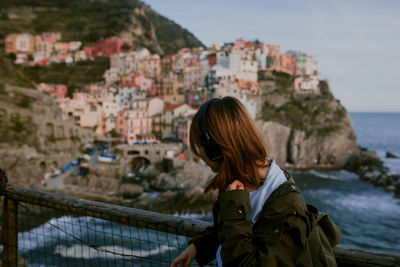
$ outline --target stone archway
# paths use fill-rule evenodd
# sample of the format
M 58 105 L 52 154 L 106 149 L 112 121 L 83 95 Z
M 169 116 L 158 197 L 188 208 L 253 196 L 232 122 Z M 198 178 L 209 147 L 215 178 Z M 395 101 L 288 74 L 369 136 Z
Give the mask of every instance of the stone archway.
M 140 150 L 130 150 L 128 151 L 127 152 L 128 157 L 129 156 L 140 155 Z
M 149 159 L 145 157 L 139 156 L 137 157 L 135 157 L 130 160 L 132 170 L 137 170 L 141 168 L 142 166 L 146 167 L 151 163 Z

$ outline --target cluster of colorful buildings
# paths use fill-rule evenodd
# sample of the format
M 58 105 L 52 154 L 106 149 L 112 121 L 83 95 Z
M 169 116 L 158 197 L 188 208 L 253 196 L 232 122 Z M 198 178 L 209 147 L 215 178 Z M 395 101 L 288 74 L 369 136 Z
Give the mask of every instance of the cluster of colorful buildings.
M 116 134 L 122 139 L 130 144 L 172 137 L 182 139 L 186 144 L 188 140 L 188 131 L 193 116 L 201 103 L 213 97 L 235 96 L 247 107 L 251 116 L 255 118 L 260 109 L 258 73 L 276 71 L 289 73 L 295 77 L 294 88 L 295 92 L 318 93 L 318 64 L 314 58 L 293 50 L 282 55 L 280 45 L 238 40 L 233 43 L 216 44 L 209 48 L 182 48 L 176 54 L 163 56 L 152 54 L 145 48 L 133 50 L 133 43 L 119 38 L 102 39 L 93 46 L 79 50 L 80 45 L 72 47 L 78 51 L 83 51 L 86 57 L 110 56 L 110 67 L 104 74 L 104 82 L 89 85 L 76 91 L 71 99 L 67 97 L 67 87 L 63 85 L 40 84 L 38 89 L 55 97 L 66 119 L 70 119 L 82 127 L 93 127 L 99 135 Z M 26 51 L 37 53 L 37 43 L 25 43 L 21 46 L 22 41 L 13 35 L 8 35 L 6 42 L 6 52 L 16 53 Z M 58 34 L 43 34 L 41 38 L 48 35 L 54 37 L 47 39 L 53 42 L 53 52 L 59 41 Z M 10 45 L 14 38 L 16 44 Z M 35 36 L 31 41 L 40 36 Z
M 82 48 L 82 41 L 69 41 L 67 42 L 61 41 L 61 33 L 49 32 L 38 35 L 34 35 L 27 33 L 15 33 L 7 35 L 5 39 L 5 50 L 8 54 L 13 53 L 16 57 L 15 64 L 27 64 L 31 66 L 38 65 L 48 65 L 52 63 L 66 63 L 68 64 L 97 56 L 109 56 L 116 53 L 121 53 L 127 50 L 133 49 L 133 41 L 115 37 L 99 40 L 94 46 Z

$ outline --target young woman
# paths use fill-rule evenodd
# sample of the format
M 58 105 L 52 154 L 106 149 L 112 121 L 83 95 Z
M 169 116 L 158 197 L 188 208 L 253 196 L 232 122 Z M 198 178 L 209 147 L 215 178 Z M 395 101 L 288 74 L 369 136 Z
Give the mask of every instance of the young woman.
M 171 263 L 171 267 L 182 266 L 188 267 L 195 258 L 201 267 L 216 258 L 219 266 L 313 266 L 312 254 L 309 250 L 316 244 L 309 244 L 308 236 L 310 229 L 310 222 L 307 213 L 307 207 L 298 189 L 290 175 L 279 167 L 276 162 L 268 157 L 268 152 L 260 134 L 244 106 L 237 99 L 230 97 L 225 97 L 221 99 L 212 99 L 204 103 L 194 117 L 190 129 L 190 146 L 193 152 L 204 160 L 217 174 L 207 185 L 206 190 L 216 189 L 220 192 L 213 209 L 214 226 L 206 229 L 200 236 L 192 240 L 188 248 Z

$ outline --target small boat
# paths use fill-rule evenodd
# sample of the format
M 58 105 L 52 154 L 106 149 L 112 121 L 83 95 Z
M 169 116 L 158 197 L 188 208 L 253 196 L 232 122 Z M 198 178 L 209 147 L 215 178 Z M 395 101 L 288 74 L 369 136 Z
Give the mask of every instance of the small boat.
M 99 158 L 98 156 L 98 161 L 100 162 L 107 163 L 111 163 L 116 159 L 116 155 L 110 154 L 100 154 Z

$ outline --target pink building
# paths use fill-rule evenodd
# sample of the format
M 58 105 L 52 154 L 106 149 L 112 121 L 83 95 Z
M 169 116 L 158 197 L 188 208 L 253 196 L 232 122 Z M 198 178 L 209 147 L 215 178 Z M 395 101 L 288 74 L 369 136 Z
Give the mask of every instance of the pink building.
M 137 73 L 132 73 L 121 77 L 121 85 L 124 87 L 134 87 L 138 88 L 143 91 L 145 91 L 148 95 L 152 95 L 152 96 L 156 95 L 156 89 L 155 85 L 154 80 L 150 79 L 146 77 L 142 73 L 136 72 Z
M 172 70 L 173 68 L 173 64 L 175 56 L 176 55 L 166 55 L 162 60 L 162 72 L 167 72 Z
M 192 124 L 193 115 L 186 118 L 183 118 L 177 121 L 177 130 L 176 128 L 177 134 L 177 138 L 181 139 L 183 143 L 189 146 L 189 133 L 191 122 Z
M 18 34 L 10 34 L 6 36 L 5 41 L 5 52 L 8 53 L 17 53 L 17 48 L 16 41 Z
M 238 88 L 242 90 L 246 90 L 252 93 L 253 94 L 255 94 L 259 92 L 258 82 L 242 80 L 241 79 L 237 79 L 237 84 Z
M 296 67 L 295 65 L 296 59 L 290 54 L 279 54 L 277 55 L 273 55 L 267 56 L 266 69 L 268 71 L 274 71 L 285 72 L 293 75 L 296 71 Z
M 280 55 L 281 53 L 281 49 L 280 45 L 276 44 L 267 44 L 265 43 L 261 45 L 261 48 L 262 52 L 268 56 L 273 56 Z
M 61 34 L 56 32 L 46 32 L 48 33 L 43 33 L 41 36 L 45 42 L 47 42 L 53 44 L 60 40 L 61 40 Z
M 152 133 L 152 118 L 149 113 L 149 99 L 142 99 L 140 100 L 136 100 L 131 103 L 129 107 L 118 112 L 117 115 L 116 132 L 126 141 L 130 144 L 132 144 L 138 141 L 152 140 L 156 138 Z
M 236 40 L 233 45 L 231 49 L 231 53 L 239 53 L 239 54 L 243 52 L 247 43 L 247 41 L 243 39 L 238 39 L 240 40 Z
M 185 68 L 190 67 L 200 66 L 200 57 L 198 55 L 189 53 L 187 53 L 183 55 L 184 66 Z
M 67 86 L 63 84 L 57 84 L 59 85 L 54 84 L 50 84 L 40 83 L 38 89 L 39 91 L 47 93 L 53 97 L 58 99 L 66 97 L 68 90 Z
M 129 46 L 131 51 L 132 48 L 133 50 L 133 41 L 115 37 L 111 37 L 111 38 L 99 40 L 95 45 L 91 47 L 86 47 L 85 52 L 88 57 L 101 56 L 108 56 L 124 52 L 123 46 Z
M 161 59 L 159 55 L 152 55 L 144 58 L 138 61 L 138 71 L 144 74 L 145 74 L 145 76 L 150 78 L 150 77 L 154 78 L 158 77 L 161 73 L 162 72 L 162 68 Z
M 294 57 L 290 54 L 282 54 L 281 56 L 280 54 L 281 60 L 281 69 L 280 71 L 288 73 L 294 75 L 296 71 L 295 62 L 296 61 Z
M 61 98 L 66 97 L 66 96 L 68 92 L 68 88 L 67 86 L 63 84 L 60 84 L 56 86 L 55 93 L 54 97 L 59 98 Z

